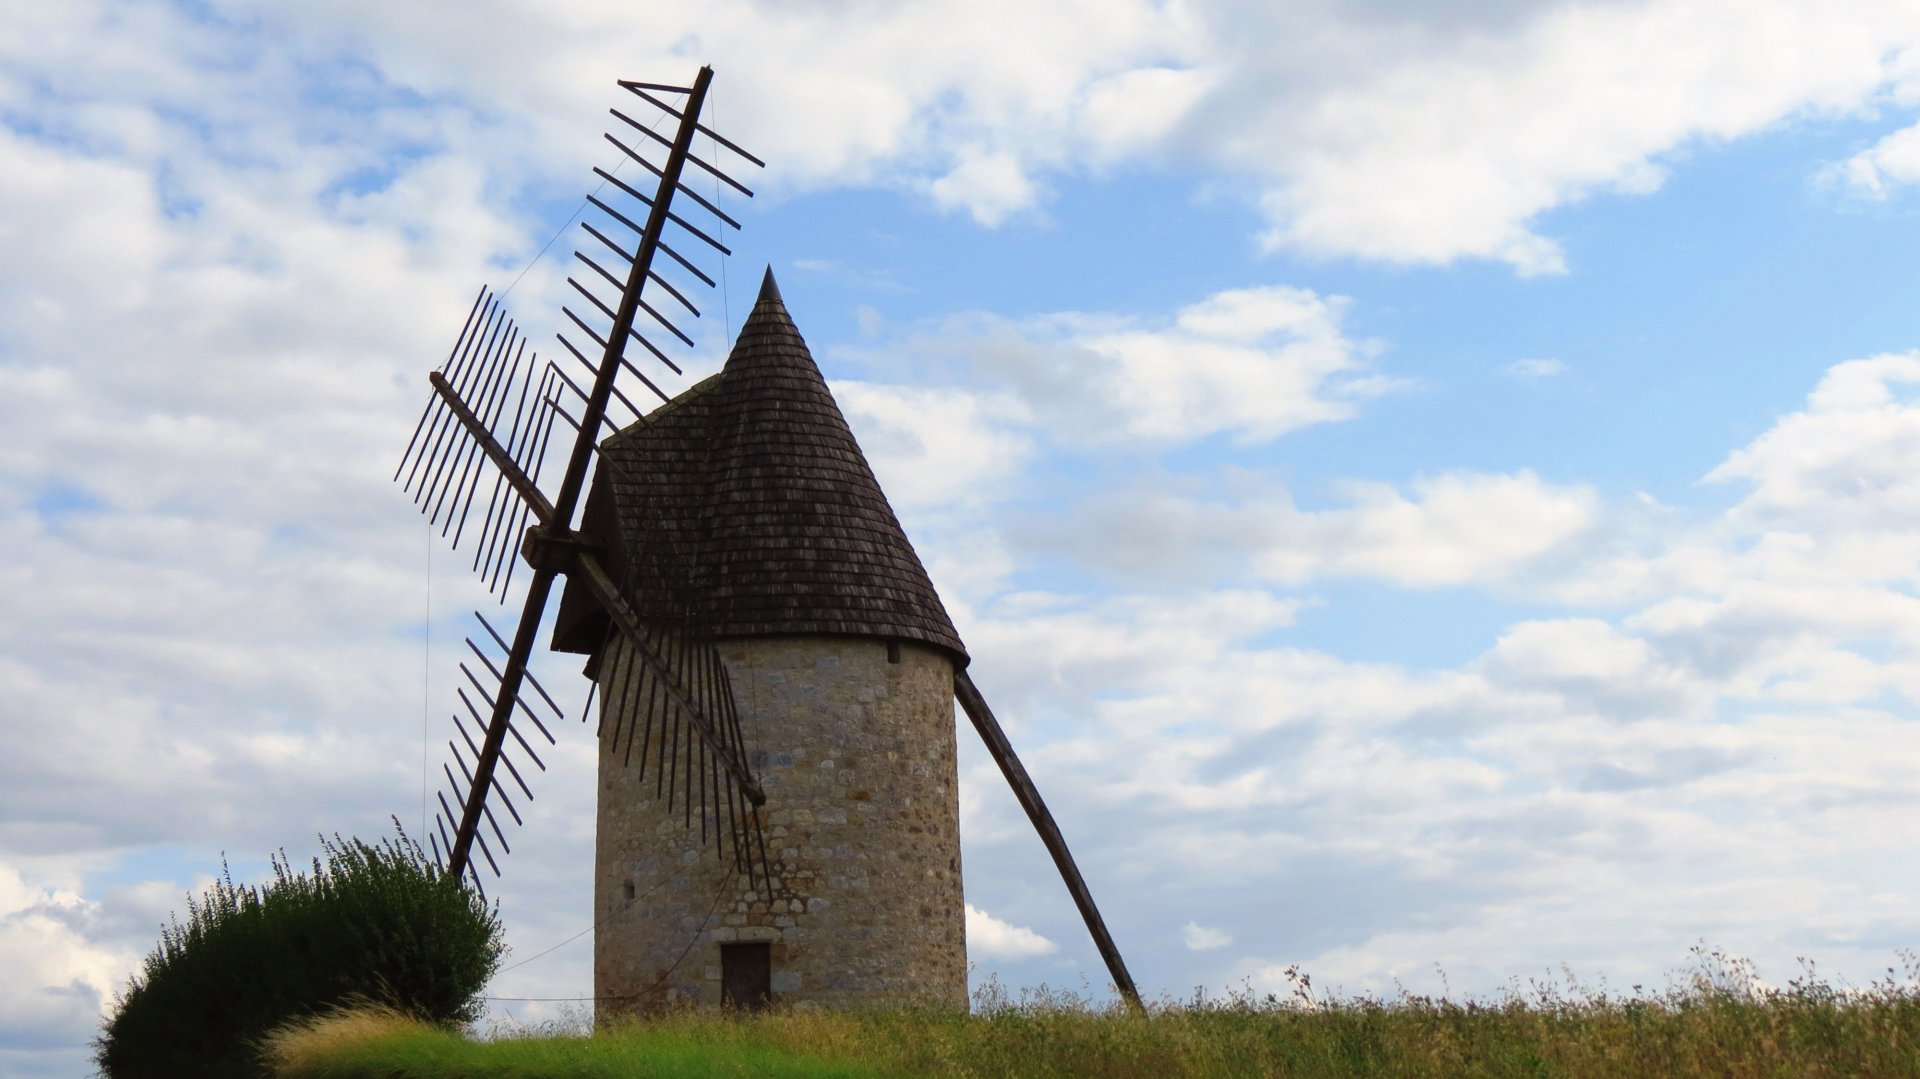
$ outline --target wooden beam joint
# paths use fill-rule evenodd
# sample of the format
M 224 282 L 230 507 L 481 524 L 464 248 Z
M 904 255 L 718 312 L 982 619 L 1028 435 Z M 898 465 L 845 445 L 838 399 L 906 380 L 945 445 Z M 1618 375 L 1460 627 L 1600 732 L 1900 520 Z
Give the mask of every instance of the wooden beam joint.
M 522 557 L 533 569 L 572 575 L 582 555 L 601 556 L 604 547 L 573 532 L 560 533 L 540 526 L 533 526 L 528 529 L 523 539 L 521 550 Z

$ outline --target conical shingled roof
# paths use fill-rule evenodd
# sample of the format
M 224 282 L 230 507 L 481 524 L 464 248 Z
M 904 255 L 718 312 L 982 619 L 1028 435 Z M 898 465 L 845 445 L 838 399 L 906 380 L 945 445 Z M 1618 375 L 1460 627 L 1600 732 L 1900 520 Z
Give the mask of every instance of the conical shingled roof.
M 917 641 L 949 651 L 961 665 L 967 662 L 965 648 L 787 310 L 769 269 L 759 296 L 722 371 L 607 440 L 588 505 L 587 528 L 599 532 L 643 617 L 663 613 L 661 596 L 692 596 L 707 631 L 721 637 L 809 634 L 866 636 Z M 601 642 L 591 602 L 569 586 L 556 628 L 555 648 L 591 653 Z

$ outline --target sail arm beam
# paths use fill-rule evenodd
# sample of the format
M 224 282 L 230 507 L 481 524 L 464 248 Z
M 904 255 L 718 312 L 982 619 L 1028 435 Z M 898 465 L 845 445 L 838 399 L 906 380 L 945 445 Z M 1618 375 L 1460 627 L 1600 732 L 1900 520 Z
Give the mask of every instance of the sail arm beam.
M 765 795 L 735 747 L 716 728 L 708 712 L 693 702 L 694 695 L 659 657 L 650 635 L 611 577 L 593 554 L 581 552 L 574 561 L 575 577 L 587 586 L 623 636 L 627 638 L 634 654 L 647 668 L 666 695 L 684 711 L 695 731 L 705 741 L 741 791 L 755 807 L 765 804 Z
M 433 388 L 446 403 L 456 417 L 526 503 L 531 507 L 544 527 L 554 519 L 554 507 L 508 452 L 493 436 L 486 425 L 460 398 L 448 381 L 437 371 L 428 375 Z

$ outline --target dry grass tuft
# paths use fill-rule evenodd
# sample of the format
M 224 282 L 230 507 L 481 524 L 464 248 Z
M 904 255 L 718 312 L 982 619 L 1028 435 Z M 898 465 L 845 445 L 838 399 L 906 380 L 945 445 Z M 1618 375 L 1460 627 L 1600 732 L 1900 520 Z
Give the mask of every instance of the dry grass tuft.
M 396 1043 L 426 1027 L 420 1021 L 386 1005 L 365 1001 L 357 1001 L 312 1017 L 285 1024 L 268 1033 L 259 1043 L 260 1058 L 270 1074 L 290 1078 L 325 1075 L 313 1069 L 313 1062 L 348 1051 L 378 1050 L 381 1042 Z

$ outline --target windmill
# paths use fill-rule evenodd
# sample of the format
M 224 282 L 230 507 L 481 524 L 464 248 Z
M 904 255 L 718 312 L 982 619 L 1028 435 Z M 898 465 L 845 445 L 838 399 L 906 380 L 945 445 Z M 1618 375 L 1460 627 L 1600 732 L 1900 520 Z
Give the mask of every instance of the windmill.
M 555 584 L 565 579 L 552 647 L 584 654 L 601 755 L 595 995 L 614 1010 L 652 1005 L 665 993 L 754 1005 L 774 995 L 843 1004 L 911 996 L 952 1004 L 966 1000 L 951 704 L 957 699 L 1041 836 L 1123 998 L 1138 1007 L 1138 993 L 1051 815 L 969 673 L 967 654 L 790 318 L 770 272 L 721 374 L 669 396 L 627 354 L 682 372 L 659 341 L 694 342 L 672 320 L 700 314 L 689 294 L 715 283 L 676 243 L 730 252 L 714 234 L 740 225 L 717 204 L 720 186 L 752 196 L 727 170 L 764 163 L 701 122 L 713 72 L 704 66 L 690 86 L 619 82 L 658 117 L 651 125 L 613 108 L 622 127 L 604 137 L 653 179 L 650 194 L 602 168 L 585 234 L 569 284 L 587 303 L 557 338 L 571 362 L 540 362 L 497 296 L 482 288 L 445 363 L 428 377 L 433 391 L 394 477 L 455 549 L 470 539 L 473 568 L 503 604 L 518 595 L 522 613 L 507 635 L 475 611 L 480 632 L 469 636 L 430 848 L 445 870 L 484 889 L 474 849 L 496 877 L 510 846 L 495 805 L 516 822 L 562 709 L 527 669 Z M 573 440 L 551 498 L 541 476 L 571 428 Z M 643 388 L 661 403 L 643 409 L 628 395 Z M 686 963 L 701 941 L 720 953 Z M 530 571 L 516 592 L 518 562 Z

